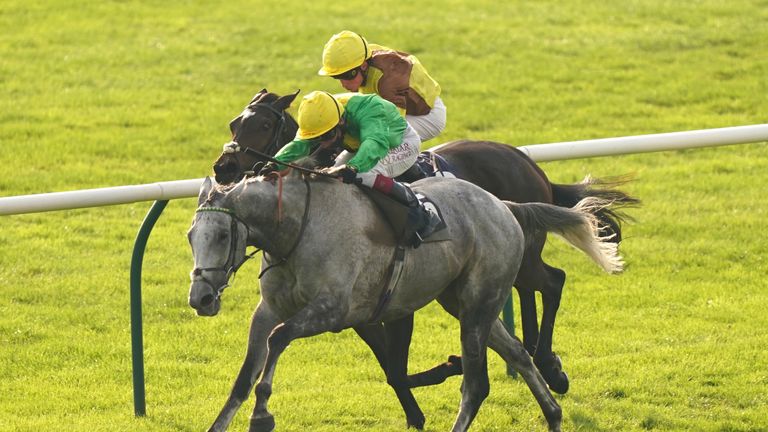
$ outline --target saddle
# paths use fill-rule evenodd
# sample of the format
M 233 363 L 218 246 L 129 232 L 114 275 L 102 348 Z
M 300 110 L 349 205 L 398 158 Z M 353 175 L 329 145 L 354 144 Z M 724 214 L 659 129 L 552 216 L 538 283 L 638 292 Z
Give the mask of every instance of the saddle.
M 431 151 L 423 151 L 418 155 L 415 163 L 401 175 L 395 178 L 396 181 L 407 183 L 411 183 L 424 178 L 440 176 L 445 177 L 456 177 L 453 173 L 453 168 L 447 160 L 441 156 Z
M 414 233 L 414 227 L 418 227 L 422 221 L 418 220 L 414 220 L 414 213 L 411 208 L 379 191 L 363 186 L 358 186 L 374 203 L 381 212 L 394 234 L 398 245 L 402 247 L 410 247 L 410 242 Z M 428 206 L 439 215 L 441 220 L 432 233 L 428 237 L 421 239 L 421 243 L 428 243 L 449 240 L 450 238 L 439 207 L 433 201 L 418 192 L 416 196 L 423 206 Z
M 409 248 L 414 232 L 413 228 L 418 222 L 413 220 L 411 208 L 380 192 L 364 186 L 358 187 L 375 203 L 394 232 L 397 243 L 389 268 L 383 282 L 383 289 L 378 304 L 369 320 L 370 323 L 378 322 L 387 307 L 400 278 L 403 269 L 406 253 L 406 248 Z M 421 243 L 433 242 L 450 240 L 446 226 L 439 208 L 436 204 L 421 194 L 415 195 L 422 204 L 431 206 L 440 216 L 440 223 L 430 235 L 424 239 L 419 238 Z
M 377 322 L 386 308 L 399 281 L 405 257 L 405 250 L 413 236 L 414 231 L 413 227 L 418 225 L 420 221 L 415 221 L 411 208 L 385 194 L 373 189 L 363 186 L 358 187 L 375 203 L 394 232 L 397 244 L 387 275 L 384 280 L 384 288 L 377 306 L 369 322 Z M 432 152 L 426 151 L 419 154 L 415 164 L 394 180 L 404 183 L 410 183 L 424 178 L 437 176 L 450 177 L 456 177 L 451 173 L 450 165 L 444 158 Z M 423 239 L 419 236 L 421 243 L 426 243 L 450 240 L 442 214 L 438 206 L 423 194 L 415 193 L 416 197 L 423 206 L 428 206 L 440 216 L 440 222 L 432 233 L 427 238 Z

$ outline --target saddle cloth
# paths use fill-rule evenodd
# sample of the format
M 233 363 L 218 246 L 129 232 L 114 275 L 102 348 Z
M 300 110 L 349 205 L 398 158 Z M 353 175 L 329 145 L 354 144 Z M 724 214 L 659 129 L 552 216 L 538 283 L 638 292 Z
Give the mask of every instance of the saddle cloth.
M 404 235 L 408 230 L 408 226 L 409 220 L 408 215 L 409 209 L 401 203 L 378 191 L 361 185 L 360 188 L 376 205 L 381 211 L 386 221 L 388 222 L 394 233 L 398 243 L 402 244 L 405 242 Z M 422 243 L 426 243 L 451 240 L 439 207 L 427 197 L 420 193 L 416 193 L 417 198 L 425 206 L 429 206 L 440 216 L 441 222 L 431 235 L 424 239 Z

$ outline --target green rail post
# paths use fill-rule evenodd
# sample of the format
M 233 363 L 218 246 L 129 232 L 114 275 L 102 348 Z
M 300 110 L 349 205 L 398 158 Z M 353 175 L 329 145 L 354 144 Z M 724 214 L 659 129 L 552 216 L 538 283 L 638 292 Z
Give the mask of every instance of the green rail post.
M 513 303 L 513 299 L 511 291 L 509 297 L 504 305 L 503 310 L 503 321 L 506 328 L 509 333 L 514 336 L 514 324 Z M 511 366 L 507 365 L 507 374 L 515 379 L 517 376 L 517 372 Z
M 168 202 L 167 200 L 156 200 L 143 221 L 135 241 L 132 257 L 130 276 L 130 296 L 132 355 L 133 384 L 134 398 L 134 411 L 136 416 L 146 416 L 145 395 L 142 315 L 141 302 L 141 278 L 143 257 L 148 238 L 155 224 Z

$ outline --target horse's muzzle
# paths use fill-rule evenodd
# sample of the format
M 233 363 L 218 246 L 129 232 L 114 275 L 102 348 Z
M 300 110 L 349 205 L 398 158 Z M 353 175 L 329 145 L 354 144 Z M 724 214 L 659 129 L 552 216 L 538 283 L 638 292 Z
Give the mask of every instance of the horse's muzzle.
M 189 305 L 196 311 L 199 316 L 213 316 L 217 315 L 220 309 L 221 305 L 220 299 L 215 289 L 212 288 L 210 284 L 204 281 L 195 281 L 191 283 L 189 298 Z
M 225 153 L 220 156 L 214 163 L 213 167 L 216 182 L 220 184 L 228 184 L 238 180 L 242 175 L 237 159 L 233 154 Z

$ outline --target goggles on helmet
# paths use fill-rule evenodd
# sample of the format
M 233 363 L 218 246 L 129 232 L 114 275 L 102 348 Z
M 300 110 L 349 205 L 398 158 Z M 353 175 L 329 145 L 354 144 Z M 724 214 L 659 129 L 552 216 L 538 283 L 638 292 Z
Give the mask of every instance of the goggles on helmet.
M 360 72 L 359 68 L 354 68 L 356 69 L 353 69 L 337 75 L 333 75 L 332 78 L 339 80 L 351 80 L 355 78 Z
M 335 125 L 333 128 L 319 136 L 311 139 L 313 141 L 320 142 L 327 141 L 333 139 L 336 135 L 336 131 L 337 127 Z

